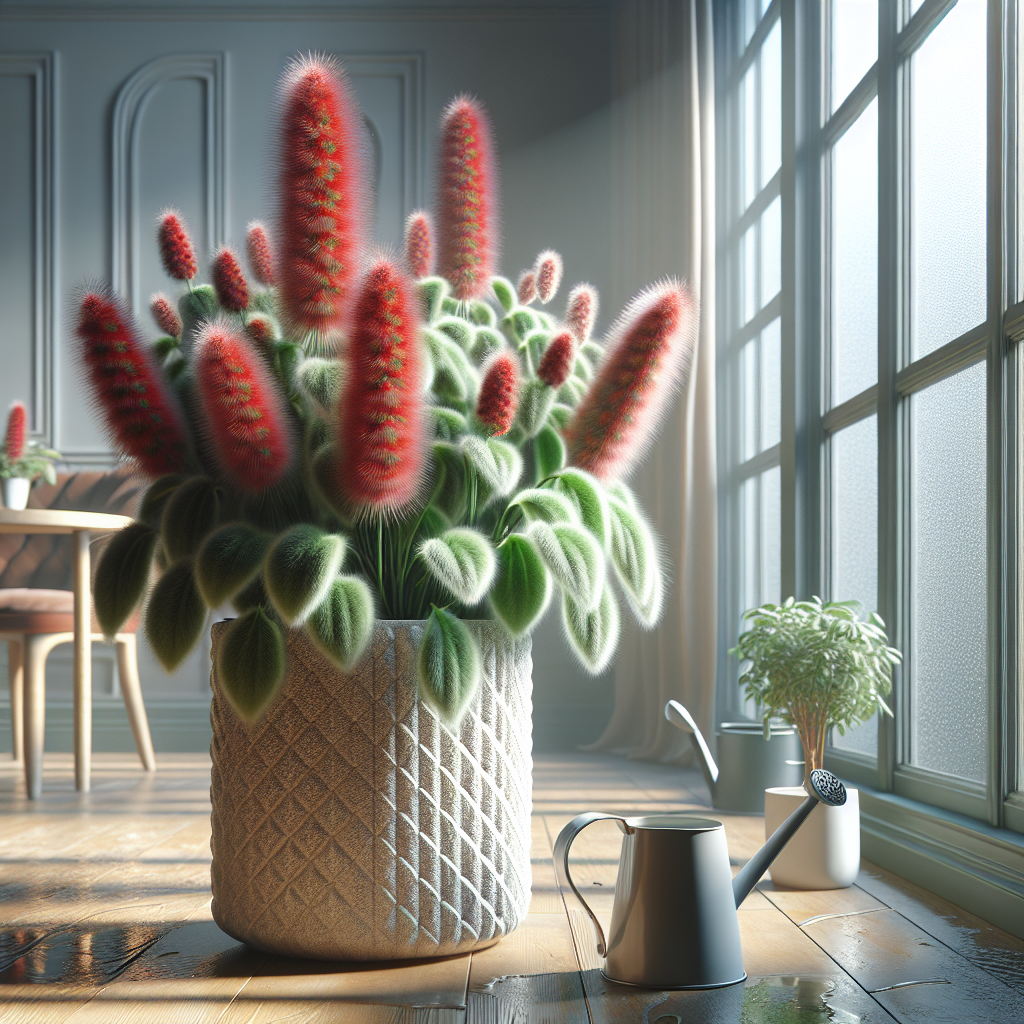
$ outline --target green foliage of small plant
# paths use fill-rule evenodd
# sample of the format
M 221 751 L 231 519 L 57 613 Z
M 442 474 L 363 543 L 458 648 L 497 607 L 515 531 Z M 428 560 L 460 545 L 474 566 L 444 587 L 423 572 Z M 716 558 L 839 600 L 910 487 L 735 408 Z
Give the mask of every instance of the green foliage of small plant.
M 828 730 L 835 727 L 842 735 L 848 727 L 865 721 L 878 711 L 892 715 L 884 699 L 891 691 L 892 668 L 902 660 L 898 651 L 889 647 L 883 621 L 873 612 L 865 622 L 857 619 L 858 602 L 823 602 L 817 596 L 808 601 L 789 599 L 782 605 L 766 604 L 743 614 L 752 626 L 739 637 L 738 644 L 730 653 L 748 664 L 739 681 L 748 699 L 756 700 L 761 707 L 767 738 L 770 718 L 776 714 L 798 730 L 805 756 L 805 773 L 822 766 Z

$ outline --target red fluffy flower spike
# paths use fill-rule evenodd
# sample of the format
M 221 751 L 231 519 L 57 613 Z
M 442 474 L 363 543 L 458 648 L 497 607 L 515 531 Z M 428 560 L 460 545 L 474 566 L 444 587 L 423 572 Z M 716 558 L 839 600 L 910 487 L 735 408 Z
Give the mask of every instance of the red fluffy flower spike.
M 529 304 L 537 297 L 536 280 L 533 270 L 526 270 L 520 275 L 517 286 L 517 295 L 519 303 L 524 306 Z
M 16 462 L 23 457 L 25 446 L 27 413 L 23 403 L 16 401 L 10 406 L 5 442 L 6 453 L 10 462 Z
M 266 316 L 259 314 L 248 319 L 245 325 L 246 332 L 261 350 L 267 350 L 274 337 L 273 327 Z
M 433 228 L 429 214 L 424 211 L 414 211 L 407 219 L 405 227 L 405 253 L 407 266 L 415 278 L 422 278 L 432 275 L 434 268 Z
M 649 288 L 630 303 L 613 329 L 604 361 L 565 432 L 571 463 L 592 473 L 604 482 L 625 476 L 642 456 L 654 436 L 660 416 L 676 384 L 689 375 L 697 333 L 698 312 L 693 295 L 678 282 L 668 281 Z
M 496 199 L 496 172 L 489 121 L 482 105 L 466 95 L 453 100 L 444 111 L 441 127 L 440 165 L 438 208 L 439 212 L 439 254 L 440 272 L 452 285 L 456 299 L 465 301 L 481 297 L 487 290 L 496 265 L 498 241 L 498 213 Z
M 253 221 L 248 225 L 246 240 L 248 262 L 253 276 L 257 282 L 265 286 L 273 286 L 276 282 L 273 255 L 269 239 L 264 225 L 259 221 Z
M 508 432 L 514 421 L 518 403 L 519 369 L 516 359 L 510 352 L 498 352 L 487 365 L 479 391 L 476 414 L 480 422 L 488 428 L 494 436 L 500 436 Z
M 216 253 L 212 267 L 212 277 L 218 300 L 222 307 L 234 312 L 239 312 L 245 309 L 249 300 L 249 291 L 237 258 L 231 249 L 223 247 Z
M 568 378 L 573 369 L 575 354 L 575 340 L 572 334 L 566 330 L 555 335 L 544 352 L 537 370 L 537 375 L 540 380 L 553 388 L 559 388 Z
M 163 264 L 168 275 L 179 280 L 190 280 L 195 277 L 198 269 L 191 241 L 180 215 L 174 210 L 161 214 L 158 226 L 158 243 Z
M 545 250 L 538 255 L 534 271 L 538 296 L 541 302 L 546 304 L 554 297 L 560 285 L 563 272 L 563 263 L 560 254 L 552 250 Z
M 109 293 L 92 292 L 85 295 L 80 307 L 76 331 L 83 345 L 84 358 L 90 374 L 95 399 L 105 413 L 109 433 L 113 441 L 126 456 L 134 459 L 147 474 L 153 477 L 185 470 L 189 443 L 180 412 L 165 383 L 148 346 L 142 341 L 134 321 L 120 300 Z
M 340 402 L 341 459 L 337 475 L 343 494 L 370 514 L 391 515 L 416 498 L 423 474 L 425 439 L 423 392 L 424 365 L 415 302 L 408 282 L 394 263 L 382 258 L 370 270 L 358 296 L 347 353 L 347 381 Z
M 176 338 L 180 337 L 183 327 L 181 319 L 176 309 L 168 297 L 162 293 L 156 293 L 151 297 L 150 311 L 156 324 L 165 335 Z
M 598 298 L 596 290 L 589 284 L 584 283 L 574 287 L 569 295 L 565 320 L 566 327 L 572 332 L 579 344 L 583 344 L 589 339 L 596 317 L 598 305 Z
M 362 159 L 362 119 L 351 91 L 333 60 L 311 56 L 296 61 L 283 76 L 281 90 L 278 261 L 282 310 L 293 332 L 314 334 L 314 349 L 332 350 L 336 343 L 333 337 L 345 325 L 358 272 L 363 235 L 364 195 Z
M 235 485 L 247 492 L 261 491 L 281 480 L 293 462 L 293 439 L 283 400 L 260 358 L 236 326 L 222 319 L 204 327 L 197 337 L 196 381 L 209 442 L 219 464 Z

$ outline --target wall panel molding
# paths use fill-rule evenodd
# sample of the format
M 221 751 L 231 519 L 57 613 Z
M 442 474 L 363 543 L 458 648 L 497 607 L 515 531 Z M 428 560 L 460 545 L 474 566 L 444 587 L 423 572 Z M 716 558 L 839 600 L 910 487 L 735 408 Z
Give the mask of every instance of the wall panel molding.
M 57 243 L 58 212 L 57 175 L 57 121 L 56 88 L 57 60 L 54 52 L 35 53 L 0 53 L 0 76 L 29 78 L 32 87 L 33 155 L 33 193 L 31 197 L 33 242 L 32 261 L 32 318 L 31 355 L 30 436 L 50 446 L 57 434 L 56 376 L 56 335 L 58 282 Z

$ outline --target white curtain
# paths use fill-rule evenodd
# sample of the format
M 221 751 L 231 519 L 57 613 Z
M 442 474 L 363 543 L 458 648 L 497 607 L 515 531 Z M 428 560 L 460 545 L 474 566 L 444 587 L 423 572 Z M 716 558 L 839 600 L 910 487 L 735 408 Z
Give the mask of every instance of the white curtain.
M 605 734 L 588 749 L 621 751 L 645 760 L 682 761 L 690 756 L 687 738 L 662 717 L 667 699 L 681 700 L 708 734 L 713 718 L 716 657 L 717 557 L 715 403 L 715 180 L 714 89 L 711 0 L 619 0 L 613 5 L 616 96 L 613 109 L 615 212 L 614 228 L 615 292 L 611 297 L 617 309 L 646 284 L 669 275 L 685 279 L 699 298 L 702 319 L 692 375 L 663 422 L 656 446 L 631 482 L 663 541 L 671 583 L 663 619 L 656 630 L 645 634 L 624 614 L 624 634 L 617 661 L 615 707 Z

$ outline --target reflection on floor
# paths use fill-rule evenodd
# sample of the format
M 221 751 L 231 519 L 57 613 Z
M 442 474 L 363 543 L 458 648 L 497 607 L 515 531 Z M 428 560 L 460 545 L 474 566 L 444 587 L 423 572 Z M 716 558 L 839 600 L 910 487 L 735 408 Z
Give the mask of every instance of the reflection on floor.
M 215 926 L 209 912 L 209 762 L 204 756 L 163 755 L 156 776 L 145 776 L 130 755 L 96 755 L 92 794 L 75 794 L 71 757 L 47 756 L 43 799 L 29 803 L 17 767 L 0 761 L 0 1024 L 114 1022 L 258 1024 L 275 1021 L 409 1024 L 645 1021 L 654 1024 L 762 1022 L 1024 1022 L 1024 943 L 874 866 L 865 863 L 857 885 L 845 891 L 803 892 L 777 890 L 765 879 L 743 904 L 740 915 L 747 983 L 709 992 L 651 992 L 605 982 L 585 917 L 573 908 L 568 913 L 552 871 L 551 842 L 566 819 L 582 810 L 653 811 L 706 807 L 705 791 L 697 774 L 613 757 L 544 755 L 535 764 L 532 911 L 523 926 L 500 944 L 470 957 L 396 964 L 324 964 L 267 956 L 235 942 Z M 574 844 L 574 876 L 607 925 L 621 838 L 613 822 L 593 824 Z M 757 817 L 724 816 L 733 864 L 741 865 L 762 842 L 763 821 Z

